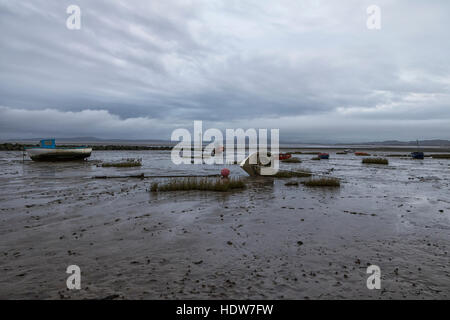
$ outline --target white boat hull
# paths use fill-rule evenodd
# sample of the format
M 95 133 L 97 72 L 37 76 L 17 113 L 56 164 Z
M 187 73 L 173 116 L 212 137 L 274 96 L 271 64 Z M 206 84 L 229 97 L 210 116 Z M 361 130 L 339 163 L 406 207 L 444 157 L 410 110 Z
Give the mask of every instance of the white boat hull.
M 25 150 L 29 156 L 32 160 L 39 161 L 56 161 L 73 160 L 77 160 L 84 159 L 90 156 L 93 148 L 30 148 Z
M 240 167 L 251 176 L 268 176 L 275 175 L 278 171 L 278 155 L 275 156 L 262 154 L 258 152 L 255 152 L 247 157 L 240 163 Z

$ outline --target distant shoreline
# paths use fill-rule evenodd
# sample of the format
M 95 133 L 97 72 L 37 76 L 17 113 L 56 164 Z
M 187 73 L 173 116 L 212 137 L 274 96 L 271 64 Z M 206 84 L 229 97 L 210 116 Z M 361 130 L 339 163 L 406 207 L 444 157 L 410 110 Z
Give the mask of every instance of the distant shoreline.
M 336 151 L 341 151 L 347 149 L 362 151 L 410 152 L 419 150 L 425 152 L 441 152 L 450 153 L 450 147 L 446 146 L 421 146 L 418 148 L 414 146 L 366 145 L 309 145 L 301 145 L 289 144 L 284 146 L 280 144 L 280 151 L 285 152 L 289 152 L 314 150 L 331 152 Z M 95 151 L 157 151 L 172 150 L 172 149 L 176 143 L 174 141 L 173 145 L 141 145 L 107 144 L 83 144 L 90 147 Z M 26 147 L 38 146 L 38 144 L 5 143 L 4 143 L 0 144 L 0 151 L 22 151 Z M 77 145 L 72 143 L 60 143 L 61 146 L 72 146 Z
M 136 150 L 134 151 L 156 150 L 171 150 L 174 146 L 154 145 L 156 146 L 134 145 L 102 145 L 86 144 L 86 146 L 91 147 L 96 151 L 117 151 L 124 150 L 131 151 Z M 0 151 L 20 151 L 24 150 L 24 147 L 32 147 L 39 146 L 39 144 L 30 144 L 8 143 L 0 144 Z M 70 146 L 75 146 L 71 144 L 60 143 L 58 145 L 67 147 Z

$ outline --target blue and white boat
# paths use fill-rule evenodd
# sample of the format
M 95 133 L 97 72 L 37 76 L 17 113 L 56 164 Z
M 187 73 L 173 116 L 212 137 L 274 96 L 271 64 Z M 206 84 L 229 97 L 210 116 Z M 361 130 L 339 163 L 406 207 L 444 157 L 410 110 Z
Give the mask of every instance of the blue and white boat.
M 40 141 L 40 147 L 26 147 L 25 150 L 31 159 L 35 161 L 60 161 L 81 160 L 87 158 L 91 155 L 92 148 L 85 146 L 70 147 L 66 147 L 56 146 L 55 139 L 45 139 Z

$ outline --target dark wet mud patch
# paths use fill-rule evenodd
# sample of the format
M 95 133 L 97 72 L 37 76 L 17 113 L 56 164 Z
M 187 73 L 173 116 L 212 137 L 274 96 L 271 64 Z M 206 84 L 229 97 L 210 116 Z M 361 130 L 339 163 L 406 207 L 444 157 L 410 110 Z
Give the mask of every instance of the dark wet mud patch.
M 321 178 L 315 178 L 302 182 L 305 186 L 310 187 L 340 187 L 340 179 L 336 178 L 328 177 L 323 177 Z

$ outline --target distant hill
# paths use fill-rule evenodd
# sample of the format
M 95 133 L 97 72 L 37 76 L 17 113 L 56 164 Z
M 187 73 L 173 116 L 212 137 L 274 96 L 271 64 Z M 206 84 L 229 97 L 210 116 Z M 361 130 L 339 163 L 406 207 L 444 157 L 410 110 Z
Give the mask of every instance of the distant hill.
M 162 144 L 167 145 L 172 145 L 177 143 L 169 140 L 157 139 L 106 139 L 95 137 L 80 137 L 60 138 L 56 137 L 56 143 L 65 144 L 72 143 L 77 144 L 84 143 L 82 144 L 105 145 L 129 145 L 133 144 L 138 145 L 158 145 Z M 326 143 L 322 142 L 312 143 L 306 143 L 309 145 L 318 145 L 353 146 L 399 146 L 412 147 L 417 145 L 417 141 L 409 141 L 387 140 L 385 141 L 359 142 L 341 143 L 334 143 L 330 141 Z M 450 147 L 450 140 L 436 139 L 430 140 L 419 140 L 419 146 L 442 147 Z M 1 140 L 0 142 L 17 143 L 24 143 L 33 144 L 37 143 L 42 139 L 46 139 L 51 137 L 46 137 L 42 138 L 37 138 L 15 139 Z M 300 142 L 286 142 L 280 141 L 281 144 L 304 144 Z
M 357 143 L 335 144 L 338 145 L 366 145 L 387 146 L 415 146 L 417 145 L 417 141 L 404 141 L 392 140 L 388 140 L 387 141 L 365 142 L 361 143 Z M 432 140 L 419 140 L 419 146 L 436 146 L 449 147 L 450 145 L 450 140 L 445 140 L 436 139 Z
M 105 139 L 94 137 L 71 137 L 67 138 L 59 137 L 61 138 L 55 137 L 38 137 L 34 138 L 14 139 L 3 140 L 4 142 L 31 143 L 29 142 L 37 143 L 43 139 L 55 138 L 57 143 L 83 143 L 106 144 L 128 144 L 132 143 L 141 144 L 170 143 L 171 142 L 167 140 L 149 139 Z

